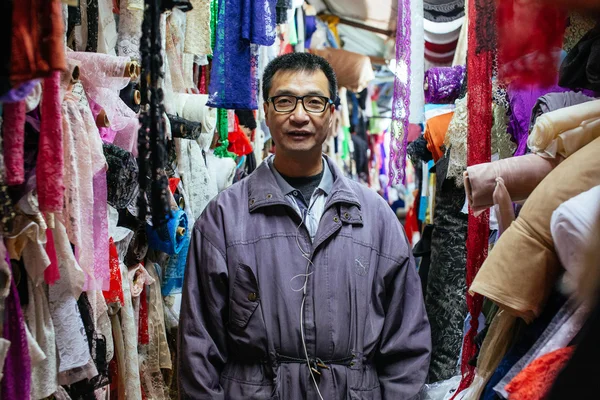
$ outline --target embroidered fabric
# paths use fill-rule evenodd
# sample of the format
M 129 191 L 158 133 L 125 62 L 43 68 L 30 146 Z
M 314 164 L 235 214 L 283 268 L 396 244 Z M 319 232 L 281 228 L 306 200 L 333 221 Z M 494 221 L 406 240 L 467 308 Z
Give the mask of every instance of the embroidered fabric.
M 93 229 L 88 228 L 93 226 L 94 204 L 94 176 L 105 168 L 106 162 L 102 150 L 102 144 L 99 133 L 89 107 L 81 104 L 75 94 L 67 94 L 63 103 L 63 136 L 65 168 L 64 175 L 66 190 L 65 211 L 63 215 L 63 219 L 70 241 L 77 247 L 79 264 L 87 274 L 86 289 L 100 289 L 109 283 L 110 275 L 108 264 L 94 264 L 94 236 Z
M 118 27 L 118 35 L 117 52 L 119 56 L 126 57 L 139 61 L 141 60 L 140 45 L 142 32 L 143 10 L 143 1 L 138 1 L 129 7 L 130 0 L 120 0 L 120 13 Z
M 146 287 L 148 294 L 148 332 L 149 340 L 147 345 L 141 346 L 140 353 L 140 367 L 144 392 L 149 398 L 156 399 L 169 399 L 168 389 L 165 383 L 161 369 L 172 369 L 171 357 L 166 336 L 163 303 L 160 291 L 159 278 L 154 263 L 149 263 L 148 268 L 148 274 L 157 282 Z
M 61 279 L 54 285 L 49 287 L 49 307 L 56 334 L 56 341 L 59 357 L 59 382 L 62 386 L 74 383 L 78 380 L 75 376 L 69 373 L 70 369 L 85 367 L 90 359 L 88 344 L 79 310 L 77 306 L 77 299 L 82 291 L 85 280 L 85 275 L 77 263 L 74 256 L 64 227 L 60 221 L 55 221 L 55 227 L 53 233 L 61 275 Z M 86 371 L 83 376 L 93 375 L 93 371 Z
M 211 0 L 190 0 L 193 8 L 186 13 L 186 28 L 185 35 L 184 52 L 196 55 L 212 55 L 211 38 Z
M 572 50 L 586 33 L 593 29 L 596 24 L 595 19 L 590 15 L 583 15 L 577 12 L 571 12 L 569 16 L 569 21 L 564 36 L 562 49 L 568 53 Z
M 425 99 L 427 103 L 440 104 L 456 102 L 460 93 L 465 76 L 466 68 L 462 65 L 451 67 L 437 67 L 429 69 L 425 74 Z
M 129 152 L 115 145 L 104 143 L 103 149 L 108 165 L 107 178 L 108 192 L 107 194 L 108 204 L 117 209 L 124 209 L 131 204 L 136 197 L 139 190 L 138 178 L 139 174 L 138 165 L 133 155 Z
M 47 286 L 43 283 L 36 286 L 28 276 L 27 283 L 29 298 L 29 303 L 25 312 L 28 327 L 33 337 L 45 355 L 45 359 L 32 368 L 32 376 L 31 396 L 35 399 L 42 399 L 51 395 L 57 390 L 58 384 L 58 378 L 55 331 L 49 309 L 47 293 Z
M 116 48 L 118 37 L 116 23 L 112 8 L 113 8 L 113 0 L 98 0 L 98 33 L 97 50 L 98 52 L 116 56 Z
M 11 132 L 3 135 L 3 148 L 5 171 L 5 182 L 9 185 L 14 185 L 23 184 L 25 177 L 24 163 L 25 117 L 25 102 L 22 101 L 14 103 L 7 103 L 3 104 L 3 123 L 2 128 L 3 132 Z
M 109 249 L 107 195 L 108 191 L 107 184 L 107 176 L 106 171 L 102 170 L 94 174 L 93 182 L 94 198 L 93 221 L 94 249 L 94 269 L 96 277 L 99 277 L 96 287 L 100 290 L 108 290 L 110 283 L 109 260 Z
M 0 382 L 1 392 L 4 397 L 8 399 L 25 399 L 30 397 L 31 389 L 31 361 L 29 353 L 25 321 L 21 307 L 17 288 L 13 278 L 10 278 L 10 292 L 5 302 L 5 308 L 7 319 L 3 325 L 3 337 L 11 343 L 4 365 L 4 377 Z M 7 254 L 5 261 L 10 267 L 10 260 Z
M 469 28 L 468 37 L 469 41 L 467 63 L 468 76 L 467 83 L 468 93 L 467 106 L 469 110 L 468 116 L 467 149 L 467 165 L 473 165 L 491 161 L 491 137 L 490 133 L 493 121 L 492 112 L 492 71 L 495 28 L 495 14 L 496 8 L 494 0 L 472 0 L 469 10 Z M 477 217 L 470 211 L 468 218 L 466 281 L 469 288 L 487 256 L 488 250 L 489 222 L 489 212 L 485 212 Z M 465 336 L 461 359 L 461 367 L 462 377 L 461 382 L 454 397 L 470 385 L 474 377 L 474 367 L 468 363 L 476 351 L 475 336 L 478 330 L 478 318 L 482 307 L 483 297 L 479 295 L 467 295 L 467 305 L 471 320 L 471 325 Z
M 410 59 L 411 47 L 411 19 L 410 0 L 401 0 L 397 7 L 398 11 L 396 41 L 396 69 L 394 81 L 394 90 L 392 106 L 392 127 L 391 125 L 392 139 L 390 145 L 390 154 L 389 177 L 390 184 L 396 184 L 404 181 L 405 177 L 406 159 L 406 149 L 408 141 L 408 132 L 410 108 L 410 99 L 411 63 Z
M 105 363 L 108 363 L 114 357 L 114 343 L 112 333 L 112 328 L 108 311 L 108 307 L 105 299 L 101 291 L 87 291 L 88 297 L 89 298 L 97 337 L 103 337 L 106 347 Z

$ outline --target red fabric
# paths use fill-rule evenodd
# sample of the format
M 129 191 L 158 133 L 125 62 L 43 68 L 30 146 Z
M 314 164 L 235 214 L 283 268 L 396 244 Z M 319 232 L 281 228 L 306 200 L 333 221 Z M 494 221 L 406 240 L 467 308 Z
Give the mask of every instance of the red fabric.
M 415 233 L 419 232 L 418 222 L 417 217 L 416 211 L 417 203 L 417 198 L 415 195 L 415 200 L 412 207 L 411 206 L 409 210 L 406 215 L 404 228 L 409 242 L 412 245 L 413 238 Z
M 489 24 L 490 17 L 494 15 L 495 9 L 493 0 L 470 0 L 469 8 L 469 17 L 467 71 L 469 78 L 467 82 L 468 107 L 467 166 L 488 162 L 491 158 L 492 100 L 492 82 L 493 44 L 491 38 L 494 28 L 493 23 Z M 489 211 L 482 213 L 479 217 L 475 217 L 471 209 L 468 216 L 467 251 L 466 279 L 467 287 L 470 287 L 476 275 L 487 256 L 488 250 L 489 224 Z M 472 383 L 474 376 L 474 367 L 469 362 L 474 356 L 476 352 L 476 345 L 474 340 L 478 329 L 478 317 L 481 312 L 483 297 L 477 294 L 472 295 L 467 292 L 466 297 L 468 310 L 471 316 L 470 326 L 465 337 L 462 352 L 461 366 L 462 378 L 459 386 L 453 398 Z M 485 32 L 487 37 L 480 33 Z
M 505 82 L 512 82 L 519 86 L 530 85 L 549 86 L 555 84 L 557 79 L 561 48 L 568 15 L 565 10 L 538 0 L 531 1 L 515 0 L 497 0 L 499 78 Z
M 138 339 L 139 345 L 145 345 L 149 344 L 148 316 L 148 304 L 147 295 L 148 297 L 147 285 L 144 285 L 142 292 L 140 295 L 139 321 Z
M 208 65 L 201 66 L 201 70 L 200 77 L 198 85 L 199 93 L 202 94 L 208 94 L 208 82 L 207 77 L 209 72 Z
M 449 43 L 439 44 L 433 43 L 426 41 L 425 42 L 425 48 L 433 52 L 439 53 L 442 54 L 450 52 L 455 50 L 457 46 L 458 40 L 457 38 L 456 40 Z
M 112 237 L 109 240 L 109 256 L 110 276 L 109 291 L 103 291 L 103 294 L 107 303 L 115 303 L 119 302 L 124 307 L 124 297 L 122 283 L 122 277 L 120 269 L 120 263 L 116 246 Z
M 119 399 L 119 384 L 120 378 L 118 369 L 117 356 L 116 352 L 119 352 L 115 347 L 115 353 L 112 359 L 109 363 L 110 390 L 110 399 Z
M 548 395 L 556 378 L 571 357 L 574 350 L 573 345 L 571 347 L 563 348 L 547 354 L 533 361 L 516 376 L 505 388 L 509 395 L 508 400 L 544 400 Z
M 169 188 L 172 194 L 175 194 L 178 185 L 181 179 L 179 178 L 169 178 Z
M 421 126 L 417 124 L 409 124 L 408 141 L 408 143 L 410 143 L 417 139 L 420 135 L 422 131 Z
M 63 181 L 63 154 L 61 101 L 60 94 L 60 71 L 53 71 L 50 76 L 44 80 L 41 108 L 41 124 L 39 138 L 39 149 L 37 157 L 36 181 L 40 212 L 62 212 L 65 187 Z
M 44 274 L 45 282 L 50 285 L 56 283 L 60 278 L 60 274 L 53 236 L 53 233 L 51 229 L 47 229 L 46 232 L 47 238 L 47 242 L 45 248 L 47 254 L 51 262 L 49 266 L 44 270 Z
M 243 131 L 241 130 L 237 116 L 235 116 L 234 129 L 228 133 L 228 140 L 229 142 L 228 151 L 232 152 L 239 156 L 243 156 L 249 154 L 253 151 L 252 145 L 249 139 Z
M 3 106 L 3 150 L 5 166 L 6 182 L 9 185 L 18 185 L 24 183 L 24 164 L 25 112 L 26 110 L 25 101 L 13 103 L 5 103 Z

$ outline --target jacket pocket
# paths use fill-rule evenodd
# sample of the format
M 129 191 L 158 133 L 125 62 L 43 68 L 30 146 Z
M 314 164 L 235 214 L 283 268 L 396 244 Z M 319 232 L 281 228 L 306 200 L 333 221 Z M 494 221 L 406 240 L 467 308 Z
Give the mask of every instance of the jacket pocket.
M 230 299 L 230 310 L 229 323 L 239 328 L 246 328 L 250 319 L 258 307 L 260 301 L 260 297 L 258 285 L 255 275 L 249 266 L 240 263 L 237 269 L 233 287 Z
M 349 389 L 349 395 L 348 400 L 380 400 L 382 399 L 380 386 L 369 389 Z

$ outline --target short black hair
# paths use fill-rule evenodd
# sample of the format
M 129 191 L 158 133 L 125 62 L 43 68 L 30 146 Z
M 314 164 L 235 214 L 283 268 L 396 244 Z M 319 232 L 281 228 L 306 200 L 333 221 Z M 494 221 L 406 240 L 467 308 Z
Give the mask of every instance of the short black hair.
M 329 82 L 330 99 L 335 102 L 337 99 L 337 80 L 335 72 L 327 60 L 319 56 L 308 53 L 290 53 L 278 57 L 274 59 L 268 64 L 263 73 L 262 84 L 263 98 L 265 102 L 268 100 L 270 88 L 271 90 L 273 76 L 280 70 L 298 72 L 305 71 L 312 72 L 320 70 L 325 74 Z

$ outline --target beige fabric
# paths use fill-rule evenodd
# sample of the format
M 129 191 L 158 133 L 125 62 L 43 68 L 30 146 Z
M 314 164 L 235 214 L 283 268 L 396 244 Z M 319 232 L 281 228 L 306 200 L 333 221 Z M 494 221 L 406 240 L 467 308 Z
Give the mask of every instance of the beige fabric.
M 501 237 L 480 270 L 469 290 L 473 293 L 478 293 L 487 297 L 495 302 L 502 308 L 517 316 L 529 321 L 540 315 L 549 294 L 557 279 L 560 269 L 560 263 L 555 250 L 550 228 L 552 213 L 565 201 L 600 184 L 600 137 L 560 164 L 543 180 L 528 198 L 519 216 Z
M 184 52 L 196 55 L 208 55 L 212 54 L 211 43 L 211 26 L 210 22 L 211 14 L 211 0 L 191 0 L 193 9 L 186 13 L 186 24 Z
M 367 87 L 368 83 L 375 78 L 370 58 L 367 56 L 351 52 L 341 49 L 326 48 L 324 49 L 311 49 L 311 52 L 326 59 L 331 64 L 337 76 L 339 86 L 344 87 L 353 92 L 360 92 Z
M 464 182 L 469 204 L 475 213 L 477 215 L 493 205 L 493 194 L 496 187 L 496 178 L 501 177 L 512 200 L 516 202 L 526 200 L 536 187 L 558 164 L 558 160 L 545 158 L 534 154 L 520 156 L 476 165 L 468 167 L 464 175 Z

